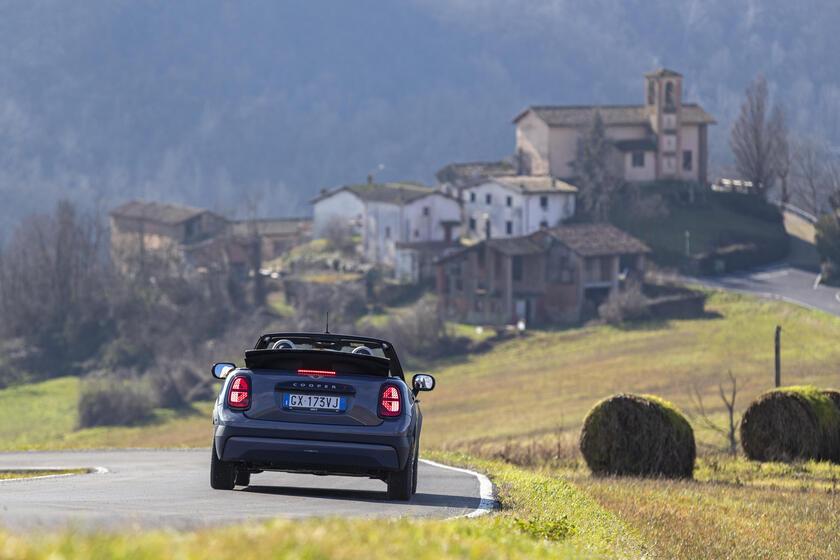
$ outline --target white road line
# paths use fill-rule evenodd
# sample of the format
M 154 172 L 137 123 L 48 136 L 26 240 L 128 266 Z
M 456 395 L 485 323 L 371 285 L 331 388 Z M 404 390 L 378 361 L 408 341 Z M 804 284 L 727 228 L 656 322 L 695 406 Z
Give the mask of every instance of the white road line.
M 95 467 L 87 468 L 86 472 L 74 473 L 50 474 L 44 475 L 5 479 L 0 479 L 0 484 L 27 481 L 48 479 L 75 476 L 82 474 L 104 474 L 109 472 L 106 467 Z M 37 472 L 45 472 L 71 470 L 86 467 L 70 467 L 64 468 L 49 467 L 45 468 L 14 468 L 0 469 L 0 472 L 12 472 L 16 473 Z
M 454 467 L 429 460 L 421 459 L 421 461 L 432 466 L 472 475 L 478 479 L 479 483 L 480 502 L 477 508 L 468 514 L 451 517 L 447 519 L 455 519 L 463 517 L 468 518 L 478 517 L 489 513 L 496 509 L 496 502 L 494 496 L 493 484 L 485 475 L 466 469 Z

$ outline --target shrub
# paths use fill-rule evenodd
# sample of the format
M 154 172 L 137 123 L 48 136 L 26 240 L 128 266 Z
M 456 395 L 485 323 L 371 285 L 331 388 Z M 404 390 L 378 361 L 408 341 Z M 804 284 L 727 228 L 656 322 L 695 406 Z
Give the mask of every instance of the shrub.
M 736 270 L 751 268 L 781 260 L 789 253 L 789 238 L 782 230 L 778 235 L 766 236 L 740 234 L 739 241 L 718 248 L 712 251 L 695 256 L 694 260 L 699 273 L 709 275 Z
M 149 418 L 156 403 L 150 387 L 142 381 L 104 377 L 87 376 L 83 381 L 78 399 L 78 428 L 85 428 L 97 426 L 122 425 L 130 425 L 139 423 Z
M 696 453 L 693 430 L 687 420 L 673 405 L 653 396 L 641 396 L 629 394 L 619 394 L 599 402 L 588 413 L 581 433 L 580 448 L 589 468 L 596 474 L 617 475 L 665 476 L 679 478 L 692 478 Z
M 760 396 L 748 407 L 743 416 L 740 431 L 743 450 L 748 458 L 759 461 L 785 461 L 815 459 L 840 460 L 840 409 L 837 405 L 840 395 L 833 392 L 823 392 L 811 386 L 798 386 L 775 389 Z
M 397 349 L 418 357 L 440 358 L 466 352 L 472 342 L 466 337 L 455 336 L 438 310 L 435 298 L 427 296 L 410 307 L 391 315 L 383 327 L 365 323 L 364 328 L 373 335 L 391 341 Z
M 643 292 L 641 282 L 629 283 L 623 290 L 614 290 L 610 295 L 606 302 L 599 306 L 598 311 L 599 317 L 608 323 L 615 325 L 627 321 L 639 320 L 648 317 L 650 313 L 648 305 L 649 301 Z
M 719 202 L 724 206 L 732 210 L 741 214 L 757 218 L 769 222 L 783 224 L 783 217 L 782 213 L 778 207 L 768 202 L 759 196 L 750 194 L 744 194 L 736 192 L 728 192 L 710 191 L 711 199 Z
M 829 214 L 825 214 L 819 218 L 816 227 L 816 233 L 815 237 L 817 250 L 819 254 L 822 265 L 824 280 L 834 283 L 840 282 L 840 221 L 836 215 Z

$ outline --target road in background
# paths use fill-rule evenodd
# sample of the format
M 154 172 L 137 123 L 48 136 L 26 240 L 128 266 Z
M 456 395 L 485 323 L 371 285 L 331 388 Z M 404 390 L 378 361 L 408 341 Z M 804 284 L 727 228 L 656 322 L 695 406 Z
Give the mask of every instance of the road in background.
M 838 288 L 817 284 L 817 273 L 811 270 L 804 270 L 785 263 L 779 265 L 737 274 L 714 277 L 683 277 L 679 279 L 685 283 L 699 285 L 711 288 L 725 289 L 785 301 L 813 309 L 840 316 L 840 298 Z
M 268 472 L 252 475 L 251 486 L 230 491 L 212 490 L 209 485 L 210 450 L 194 450 L 37 451 L 0 453 L 0 470 L 27 467 L 106 468 L 108 472 L 55 477 L 0 481 L 0 526 L 9 529 L 54 529 L 68 526 L 80 529 L 159 528 L 192 529 L 197 527 L 280 517 L 295 518 L 331 516 L 354 517 L 434 517 L 445 518 L 469 514 L 481 505 L 478 477 L 474 475 L 420 462 L 418 493 L 408 502 L 386 501 L 384 482 L 364 478 L 304 475 Z

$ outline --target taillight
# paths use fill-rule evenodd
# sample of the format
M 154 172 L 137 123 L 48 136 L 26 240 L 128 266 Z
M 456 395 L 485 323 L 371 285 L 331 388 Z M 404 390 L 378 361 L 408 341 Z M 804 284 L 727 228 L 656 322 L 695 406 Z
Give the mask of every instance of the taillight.
M 251 398 L 250 391 L 251 387 L 249 378 L 244 376 L 237 376 L 232 380 L 228 395 L 228 405 L 233 408 L 244 409 L 249 407 Z
M 382 386 L 379 407 L 379 415 L 385 417 L 392 417 L 399 416 L 401 412 L 401 401 L 399 389 L 395 385 L 387 384 Z
M 337 371 L 329 370 L 302 369 L 301 369 L 297 370 L 298 375 L 319 376 L 335 376 Z

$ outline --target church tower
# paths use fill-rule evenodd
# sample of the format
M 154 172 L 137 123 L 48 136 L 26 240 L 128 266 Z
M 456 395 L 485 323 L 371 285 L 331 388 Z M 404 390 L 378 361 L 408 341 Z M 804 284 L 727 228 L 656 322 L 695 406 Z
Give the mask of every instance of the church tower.
M 650 73 L 646 74 L 646 109 L 650 122 L 651 127 L 657 137 L 657 148 L 656 175 L 657 179 L 677 178 L 679 173 L 678 158 L 680 151 L 680 135 L 682 99 L 682 74 L 663 68 Z

